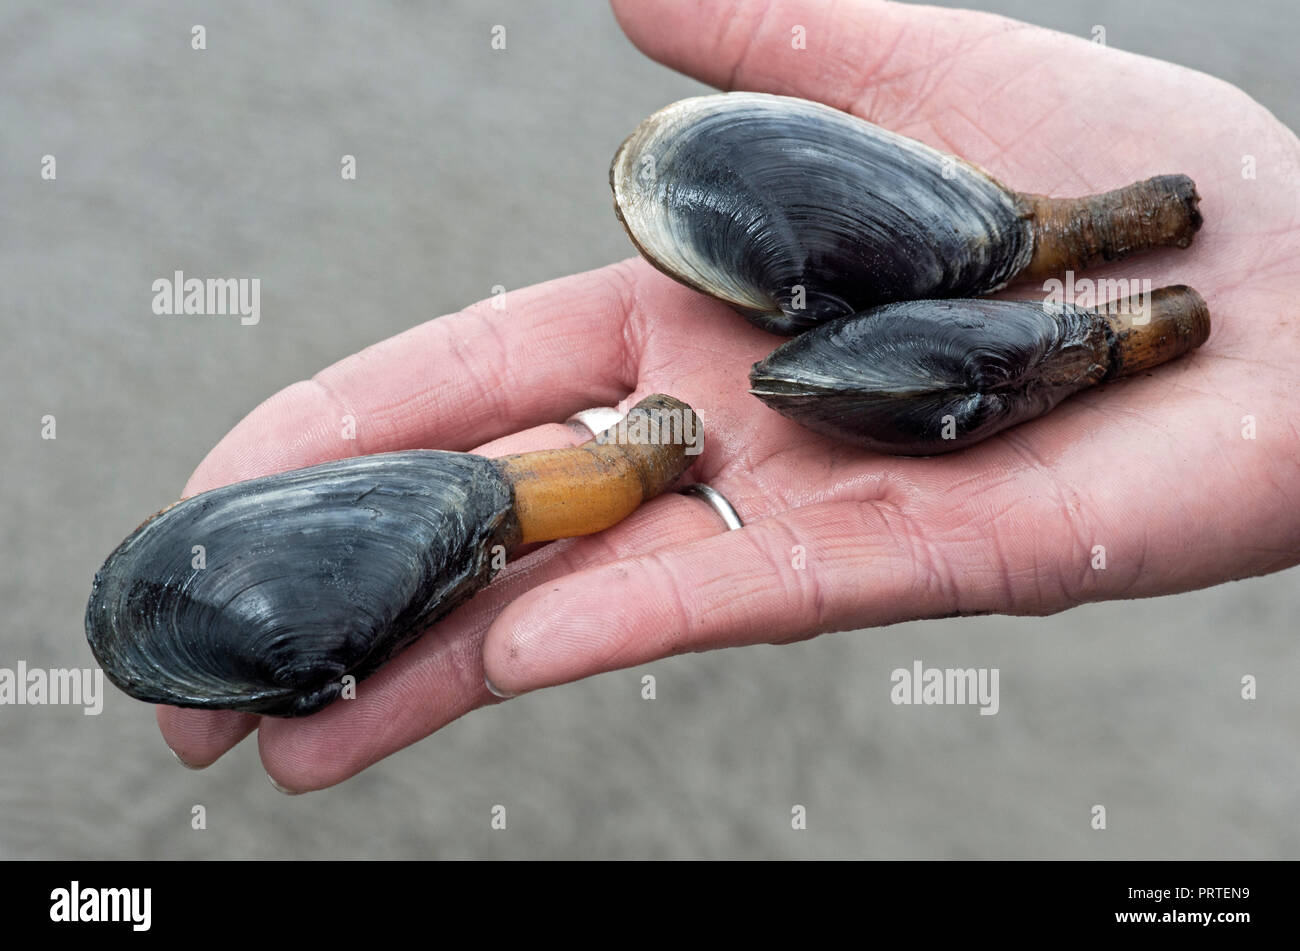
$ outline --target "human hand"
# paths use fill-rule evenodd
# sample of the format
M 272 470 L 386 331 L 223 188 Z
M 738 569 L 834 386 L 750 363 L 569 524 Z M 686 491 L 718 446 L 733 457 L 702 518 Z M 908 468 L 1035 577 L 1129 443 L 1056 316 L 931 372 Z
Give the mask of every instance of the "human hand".
M 801 429 L 748 396 L 747 370 L 781 341 L 635 260 L 509 294 L 503 312 L 479 304 L 376 345 L 271 398 L 242 421 L 200 465 L 185 493 L 346 455 L 419 447 L 506 453 L 573 443 L 581 437 L 555 422 L 580 409 L 665 391 L 692 404 L 703 418 L 708 443 L 691 474 L 725 494 L 747 525 L 727 533 L 712 510 L 685 496 L 661 496 L 604 534 L 545 546 L 512 562 L 491 586 L 358 688 L 358 697 L 299 721 L 159 707 L 159 723 L 168 742 L 188 763 L 209 764 L 258 725 L 261 756 L 272 778 L 293 791 L 331 786 L 492 699 L 483 678 L 514 694 L 686 651 L 781 641 L 923 617 L 976 613 L 1049 614 L 1086 601 L 1166 594 L 1280 569 L 1300 562 L 1300 437 L 1288 406 L 1300 343 L 1291 263 L 1300 247 L 1300 144 L 1289 130 L 1235 87 L 1179 67 L 988 15 L 872 2 L 831 5 L 802 0 L 684 4 L 638 0 L 614 5 L 628 36 L 650 56 L 716 85 L 818 99 L 975 162 L 1017 190 L 1061 196 L 1089 194 L 1160 173 L 1184 172 L 1197 181 L 1205 223 L 1191 249 L 1148 255 L 1088 274 L 1190 284 L 1207 298 L 1215 327 L 1207 345 L 1154 373 L 1080 393 L 1049 414 L 962 452 L 934 458 L 892 458 L 842 446 Z M 338 440 L 336 422 L 345 413 L 357 418 L 357 441 Z M 793 26 L 807 31 L 807 50 L 791 48 Z M 1243 178 L 1243 156 L 1253 155 L 1258 178 Z M 1105 548 L 1105 570 L 1094 568 L 1094 545 Z M 1257 438 L 1242 438 L 1248 415 Z

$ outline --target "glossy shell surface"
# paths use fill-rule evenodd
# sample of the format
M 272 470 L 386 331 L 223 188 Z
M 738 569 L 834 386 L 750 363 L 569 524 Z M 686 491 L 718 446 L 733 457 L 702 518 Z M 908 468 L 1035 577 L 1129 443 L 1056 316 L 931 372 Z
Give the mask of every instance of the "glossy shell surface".
M 1019 198 L 975 166 L 832 108 L 800 99 L 753 93 L 727 93 L 678 101 L 646 119 L 618 150 L 610 171 L 616 209 L 635 245 L 652 264 L 680 281 L 732 305 L 765 329 L 788 334 L 892 300 L 985 294 L 1000 288 L 1028 264 L 1034 244 L 1027 209 Z
M 145 522 L 112 553 L 95 577 L 86 615 L 87 638 L 106 675 L 127 693 L 149 702 L 280 715 L 306 715 L 337 698 L 345 674 L 361 680 L 491 578 L 491 545 L 510 542 L 512 490 L 491 460 L 471 455 L 430 451 L 409 451 L 348 459 L 227 486 L 181 501 Z
M 859 446 L 893 454 L 932 455 L 969 446 L 1007 428 L 1048 412 L 1066 397 L 1108 377 L 1115 341 L 1104 320 L 1091 310 L 1026 301 L 942 300 L 891 304 L 823 325 L 782 345 L 751 371 L 751 392 L 769 406 L 809 429 Z

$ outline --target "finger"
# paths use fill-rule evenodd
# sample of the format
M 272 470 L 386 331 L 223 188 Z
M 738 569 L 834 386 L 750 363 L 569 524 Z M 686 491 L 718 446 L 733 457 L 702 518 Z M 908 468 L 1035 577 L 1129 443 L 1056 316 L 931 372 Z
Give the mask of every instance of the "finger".
M 283 787 L 300 792 L 336 784 L 482 705 L 496 701 L 485 685 L 482 651 L 483 636 L 503 607 L 528 591 L 594 564 L 689 542 L 724 530 L 716 515 L 698 501 L 675 493 L 648 502 L 617 526 L 597 535 L 551 543 L 522 558 L 514 558 L 486 589 L 358 687 L 356 699 L 336 703 L 305 720 L 265 720 L 258 736 L 262 759 L 269 774 Z M 518 444 L 498 447 L 519 452 Z
M 549 420 L 560 419 L 585 406 L 616 402 L 636 383 L 636 355 L 629 352 L 624 328 L 636 269 L 627 262 L 508 293 L 497 301 L 479 303 L 462 312 L 434 319 L 349 357 L 269 398 L 240 422 L 203 460 L 184 491 L 188 495 L 231 482 L 349 456 L 420 447 L 460 450 Z
M 157 723 L 165 741 L 178 760 L 184 765 L 193 769 L 207 768 L 257 727 L 259 716 L 231 711 L 206 711 L 159 705 L 155 709 Z
M 889 623 L 918 616 L 990 610 L 999 590 L 998 575 L 974 555 L 971 564 L 934 566 L 923 540 L 892 504 L 876 501 L 817 505 L 747 525 L 743 529 L 582 571 L 528 592 L 501 612 L 484 639 L 484 662 L 488 678 L 503 691 L 518 693 L 647 662 L 672 654 L 772 641 L 788 641 L 827 631 Z M 947 572 L 962 569 L 965 583 L 959 592 Z

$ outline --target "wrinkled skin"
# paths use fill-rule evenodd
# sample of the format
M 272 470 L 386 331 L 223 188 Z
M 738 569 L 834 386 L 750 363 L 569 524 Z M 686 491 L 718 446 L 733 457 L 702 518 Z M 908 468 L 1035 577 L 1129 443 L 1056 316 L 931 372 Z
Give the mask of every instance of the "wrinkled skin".
M 1206 223 L 1191 250 L 1162 252 L 1089 274 L 1195 286 L 1209 302 L 1215 329 L 1204 348 L 1155 373 L 1081 394 L 1050 414 L 964 452 L 932 459 L 892 458 L 835 445 L 769 410 L 746 392 L 747 369 L 780 341 L 635 259 L 511 294 L 507 313 L 481 305 L 421 325 L 277 394 L 251 413 L 205 458 L 185 492 L 349 454 L 416 447 L 512 452 L 566 444 L 578 438 L 557 421 L 579 409 L 666 391 L 692 403 L 704 417 L 710 440 L 693 473 L 731 498 L 748 527 L 730 534 L 700 501 L 675 494 L 657 499 L 602 536 L 550 545 L 510 564 L 498 581 L 365 684 L 358 697 L 298 722 L 159 707 L 159 722 L 169 744 L 190 764 L 207 765 L 257 727 L 263 764 L 277 783 L 296 792 L 335 784 L 493 699 L 483 680 L 515 694 L 686 651 L 806 638 L 819 633 L 957 613 L 1050 614 L 1087 601 L 1169 594 L 1281 569 L 1300 561 L 1300 446 L 1292 397 L 1300 354 L 1294 263 L 1300 248 L 1300 145 L 1291 132 L 1235 87 L 1188 70 L 988 15 L 870 2 L 627 2 L 614 7 L 631 40 L 651 57 L 718 86 L 813 97 L 972 160 L 1020 190 L 1066 196 L 1097 192 L 1159 173 L 1186 172 L 1198 182 Z M 347 411 L 376 439 L 344 444 L 323 421 Z M 809 51 L 790 49 L 791 25 L 807 27 Z M 1090 568 L 1091 548 L 1106 546 L 1107 571 Z M 1242 179 L 1242 154 L 1255 155 L 1258 179 Z M 806 570 L 790 569 L 793 545 L 806 548 Z M 610 599 L 611 590 L 655 592 L 654 597 Z M 1246 415 L 1255 417 L 1258 439 L 1241 438 Z M 450 368 L 433 382 L 428 367 Z

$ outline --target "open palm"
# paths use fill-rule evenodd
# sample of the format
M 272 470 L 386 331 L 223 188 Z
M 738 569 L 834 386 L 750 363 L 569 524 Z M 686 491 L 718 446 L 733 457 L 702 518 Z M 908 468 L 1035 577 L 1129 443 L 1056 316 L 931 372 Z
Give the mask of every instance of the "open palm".
M 492 699 L 483 679 L 512 694 L 686 651 L 797 638 L 921 617 L 990 612 L 1045 615 L 1090 600 L 1165 594 L 1280 569 L 1300 561 L 1300 434 L 1292 420 L 1293 372 L 1300 350 L 1293 262 L 1300 251 L 1300 142 L 1265 110 L 1234 87 L 1198 73 L 992 16 L 871 2 L 677 3 L 636 1 L 615 3 L 627 34 L 650 56 L 716 85 L 815 98 L 976 162 L 1019 191 L 1068 196 L 1102 191 L 1159 173 L 1185 172 L 1199 184 L 1205 223 L 1191 250 L 1162 252 L 1089 274 L 1195 286 L 1209 303 L 1215 329 L 1205 347 L 1156 372 L 1079 394 L 1048 415 L 948 457 L 913 459 L 875 455 L 808 433 L 747 395 L 747 369 L 780 343 L 726 308 L 682 287 L 637 259 L 506 295 L 502 310 L 483 303 L 380 343 L 274 396 L 238 425 L 199 467 L 186 492 L 360 452 L 426 447 L 504 453 L 566 444 L 579 437 L 557 421 L 580 409 L 664 391 L 691 403 L 703 417 L 708 443 L 691 474 L 731 499 L 747 527 L 728 533 L 712 510 L 683 495 L 662 496 L 602 535 L 551 544 L 515 560 L 485 591 L 359 688 L 358 697 L 300 721 L 159 707 L 159 721 L 170 745 L 191 765 L 208 764 L 258 725 L 263 762 L 279 785 L 298 791 L 334 784 Z M 337 420 L 356 417 L 358 441 L 339 440 Z M 795 27 L 804 28 L 806 49 L 790 43 Z

